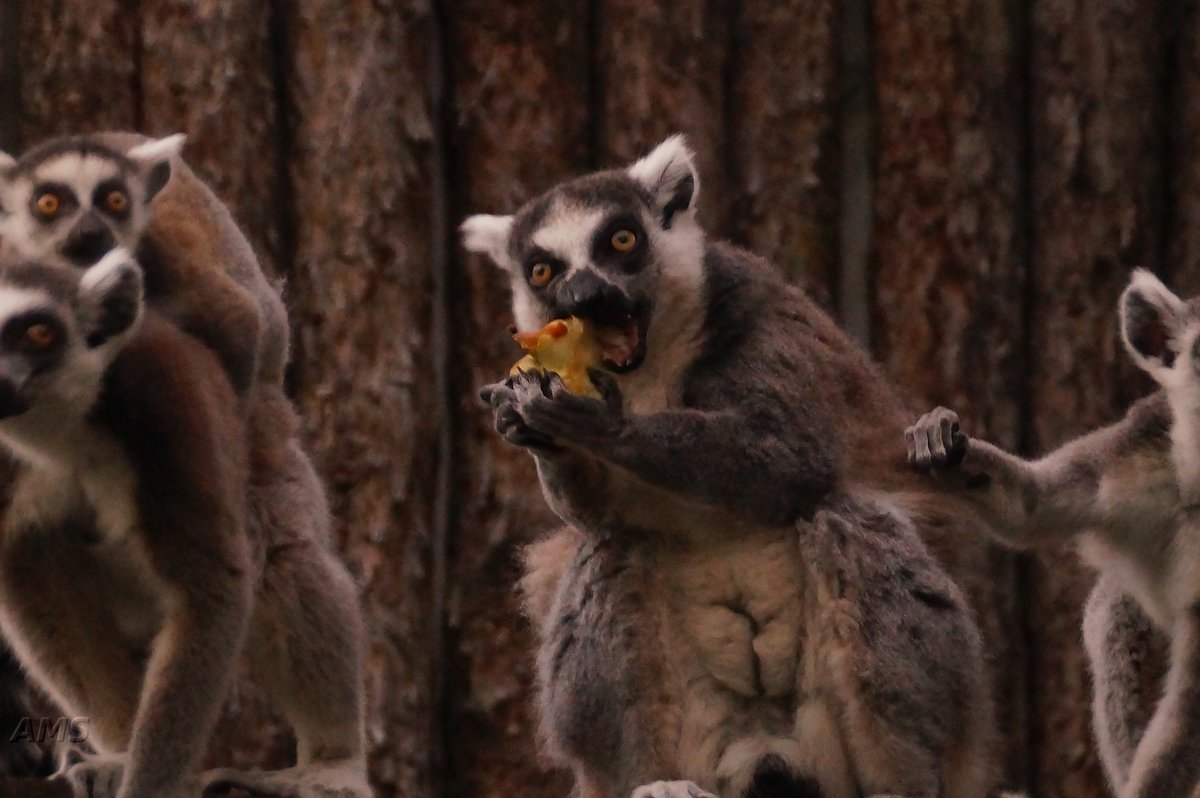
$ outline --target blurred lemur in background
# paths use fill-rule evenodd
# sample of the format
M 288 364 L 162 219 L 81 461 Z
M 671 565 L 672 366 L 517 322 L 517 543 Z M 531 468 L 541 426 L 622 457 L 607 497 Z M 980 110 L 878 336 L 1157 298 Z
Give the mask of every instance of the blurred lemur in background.
M 559 379 L 528 372 L 484 388 L 499 434 L 532 452 L 549 506 L 568 524 L 528 550 L 522 590 L 539 636 L 538 671 L 541 726 L 550 756 L 574 771 L 578 798 L 679 798 L 717 793 L 725 798 L 886 796 L 980 798 L 994 786 L 993 719 L 978 633 L 963 597 L 920 540 L 972 522 L 967 506 L 936 497 L 906 465 L 895 442 L 905 425 L 904 409 L 879 369 L 805 294 L 748 251 L 708 241 L 695 216 L 700 184 L 692 151 L 676 136 L 627 169 L 596 173 L 557 185 L 510 216 L 472 216 L 462 226 L 466 248 L 489 256 L 510 275 L 516 324 L 531 331 L 558 317 L 581 316 L 598 328 L 606 366 L 592 374 L 603 400 L 571 395 Z
M 52 139 L 15 158 L 0 153 L 0 242 L 10 251 L 65 270 L 85 267 L 118 245 L 134 251 L 144 271 L 147 305 L 215 352 L 234 389 L 247 447 L 246 526 L 257 560 L 268 564 L 256 586 L 256 605 L 249 657 L 258 682 L 294 728 L 297 739 L 297 768 L 275 773 L 224 773 L 224 783 L 276 795 L 300 795 L 327 776 L 341 784 L 349 778 L 353 795 L 367 795 L 362 661 L 363 627 L 354 582 L 331 548 L 330 520 L 323 487 L 299 441 L 298 419 L 282 385 L 288 356 L 288 320 L 279 292 L 265 277 L 252 250 L 227 209 L 179 157 L 182 135 L 155 140 L 127 132 Z M 171 701 L 170 695 L 146 699 Z M 146 696 L 158 695 L 151 684 Z
M 943 488 L 969 499 L 1004 542 L 1028 545 L 1082 535 L 1080 553 L 1100 574 L 1086 606 L 1082 631 L 1093 675 L 1093 722 L 1103 764 L 1114 792 L 1122 798 L 1173 798 L 1192 795 L 1200 783 L 1200 299 L 1181 300 L 1149 272 L 1137 270 L 1120 300 L 1121 335 L 1134 361 L 1160 384 L 1161 390 L 1135 403 L 1121 421 L 1076 439 L 1040 459 L 1028 461 L 962 433 L 956 413 L 943 407 L 926 414 L 906 433 L 910 460 L 920 469 L 934 469 Z M 1161 633 L 1170 637 L 1169 669 L 1162 696 L 1154 707 L 1139 664 L 1149 637 Z

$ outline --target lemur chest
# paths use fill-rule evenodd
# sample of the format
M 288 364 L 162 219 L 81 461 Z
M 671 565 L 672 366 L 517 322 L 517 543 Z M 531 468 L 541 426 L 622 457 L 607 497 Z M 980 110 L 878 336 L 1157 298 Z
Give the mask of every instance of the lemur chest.
M 81 572 L 75 575 L 87 595 L 100 604 L 113 623 L 112 631 L 131 644 L 140 645 L 152 638 L 161 623 L 166 590 L 152 563 L 139 531 L 140 521 L 136 498 L 137 478 L 122 450 L 111 440 L 99 435 L 86 437 L 72 448 L 72 456 L 28 465 L 15 488 L 8 519 L 9 528 L 25 530 L 21 533 L 48 536 L 54 545 L 70 552 L 72 561 L 79 564 Z

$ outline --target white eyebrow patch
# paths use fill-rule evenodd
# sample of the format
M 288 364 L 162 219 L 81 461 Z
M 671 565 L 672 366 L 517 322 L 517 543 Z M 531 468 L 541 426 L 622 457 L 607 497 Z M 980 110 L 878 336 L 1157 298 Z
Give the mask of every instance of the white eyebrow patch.
M 592 242 L 599 225 L 613 210 L 557 205 L 548 216 L 546 221 L 531 237 L 532 243 L 566 262 L 569 268 L 574 268 L 590 262 Z
M 9 319 L 36 308 L 43 308 L 52 306 L 56 304 L 55 300 L 44 291 L 19 288 L 14 286 L 0 286 L 0 327 Z
M 86 204 L 95 188 L 102 182 L 120 176 L 119 166 L 110 159 L 97 155 L 68 152 L 50 159 L 33 170 L 34 182 L 51 182 L 66 185 L 72 189 L 81 203 Z

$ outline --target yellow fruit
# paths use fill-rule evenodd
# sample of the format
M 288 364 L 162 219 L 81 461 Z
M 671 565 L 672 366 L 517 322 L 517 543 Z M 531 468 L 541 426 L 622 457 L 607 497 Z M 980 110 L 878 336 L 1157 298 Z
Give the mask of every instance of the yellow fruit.
M 510 370 L 510 377 L 523 372 L 555 373 L 561 378 L 566 388 L 573 394 L 601 398 L 600 394 L 592 383 L 588 373 L 589 368 L 600 368 L 602 364 L 601 350 L 592 331 L 584 320 L 575 317 L 553 320 L 539 331 L 514 334 L 514 338 L 528 354 L 519 360 Z

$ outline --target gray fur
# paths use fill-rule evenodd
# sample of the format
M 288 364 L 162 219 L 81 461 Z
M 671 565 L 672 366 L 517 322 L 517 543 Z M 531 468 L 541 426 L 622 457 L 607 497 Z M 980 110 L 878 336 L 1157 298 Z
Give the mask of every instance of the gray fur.
M 628 312 L 641 323 L 646 355 L 639 365 L 594 373 L 603 400 L 572 396 L 558 378 L 524 374 L 483 389 L 500 435 L 533 453 L 547 502 L 569 526 L 529 549 L 523 586 L 528 610 L 539 631 L 539 712 L 549 753 L 574 771 L 580 798 L 712 794 L 749 798 L 784 773 L 797 795 L 817 784 L 825 798 L 870 794 L 979 797 L 989 786 L 990 705 L 981 686 L 981 655 L 970 612 L 914 533 L 906 506 L 862 487 L 888 485 L 869 418 L 885 426 L 897 420 L 895 396 L 878 370 L 799 289 L 785 283 L 768 264 L 737 248 L 707 242 L 694 217 L 699 180 L 685 143 L 674 138 L 626 171 L 604 172 L 564 183 L 532 201 L 513 217 L 474 216 L 462 226 L 468 248 L 488 254 L 511 275 L 517 324 L 531 330 L 568 313 L 603 322 Z M 856 678 L 849 653 L 899 680 L 892 691 Z M 605 250 L 615 223 L 637 232 L 640 244 L 624 257 Z M 556 279 L 540 289 L 527 279 L 532 263 L 554 263 Z M 887 541 L 886 569 L 867 566 L 874 540 Z
M 962 432 L 955 412 L 940 407 L 921 417 L 906 433 L 910 463 L 942 472 L 941 482 L 972 503 L 1001 539 L 1020 546 L 1081 536 L 1081 554 L 1102 573 L 1085 611 L 1084 634 L 1095 682 L 1093 717 L 1105 769 L 1114 790 L 1122 798 L 1188 795 L 1200 784 L 1200 543 L 1197 537 L 1197 498 L 1200 494 L 1200 364 L 1195 343 L 1200 339 L 1200 303 L 1181 301 L 1148 272 L 1138 270 L 1121 299 L 1122 338 L 1133 359 L 1162 385 L 1162 390 L 1135 403 L 1120 422 L 1078 438 L 1038 460 L 1027 461 Z M 1146 678 L 1138 672 L 1157 633 L 1170 639 L 1170 663 L 1162 698 L 1148 716 Z

